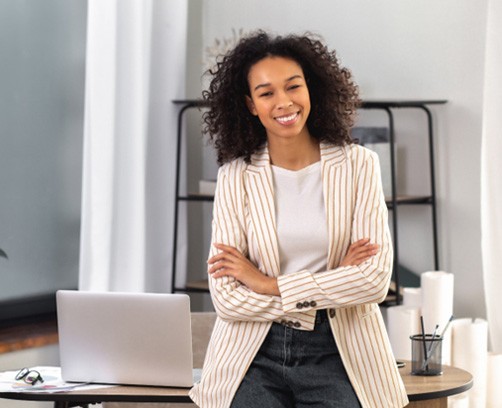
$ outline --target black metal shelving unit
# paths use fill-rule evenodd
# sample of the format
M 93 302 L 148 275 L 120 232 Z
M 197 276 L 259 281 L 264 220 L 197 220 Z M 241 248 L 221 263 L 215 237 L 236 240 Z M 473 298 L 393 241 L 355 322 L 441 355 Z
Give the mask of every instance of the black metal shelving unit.
M 398 196 L 396 186 L 396 159 L 394 149 L 390 148 L 391 170 L 391 197 L 386 198 L 387 206 L 391 213 L 394 251 L 393 290 L 394 294 L 390 294 L 385 303 L 389 305 L 396 304 L 401 304 L 400 279 L 398 271 L 399 261 L 398 216 L 398 208 L 402 205 L 431 205 L 431 216 L 433 240 L 434 268 L 439 271 L 436 189 L 435 176 L 434 130 L 432 113 L 430 109 L 430 105 L 445 105 L 447 100 L 367 100 L 362 102 L 361 109 L 366 110 L 380 110 L 386 113 L 389 129 L 389 140 L 390 146 L 394 146 L 396 136 L 394 126 L 394 111 L 401 109 L 417 109 L 425 112 L 427 124 L 427 138 L 429 158 L 430 178 L 430 194 L 421 196 Z M 172 270 L 172 292 L 208 292 L 207 280 L 201 280 L 193 282 L 188 282 L 182 287 L 176 287 L 177 246 L 179 203 L 184 202 L 194 201 L 205 202 L 213 202 L 212 196 L 194 194 L 180 195 L 180 181 L 181 149 L 183 134 L 183 121 L 184 115 L 188 109 L 202 109 L 206 106 L 203 100 L 176 100 L 172 102 L 179 107 L 177 126 L 176 165 L 175 200 L 173 249 Z
M 179 206 L 180 202 L 188 202 L 192 201 L 205 202 L 210 202 L 214 201 L 214 197 L 205 195 L 193 194 L 180 195 L 181 151 L 183 132 L 183 122 L 184 114 L 190 109 L 202 109 L 207 105 L 201 100 L 174 100 L 173 103 L 179 107 L 177 123 L 176 158 L 175 193 L 173 236 L 172 269 L 172 282 L 171 287 L 173 293 L 178 292 L 200 292 L 205 293 L 209 291 L 208 287 L 207 280 L 202 280 L 195 282 L 188 282 L 182 287 L 176 286 L 177 258 L 178 224 Z

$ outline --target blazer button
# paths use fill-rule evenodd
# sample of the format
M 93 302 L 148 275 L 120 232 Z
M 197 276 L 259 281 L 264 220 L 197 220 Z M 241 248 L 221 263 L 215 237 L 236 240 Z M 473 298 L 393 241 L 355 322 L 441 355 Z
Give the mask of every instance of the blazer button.
M 336 310 L 334 309 L 329 309 L 329 316 L 330 318 L 334 318 L 336 315 Z
M 301 323 L 297 321 L 294 322 L 294 327 L 297 328 L 301 327 Z
M 316 301 L 310 301 L 310 305 L 311 307 L 315 307 L 317 305 Z
M 293 321 L 288 321 L 287 324 L 287 326 L 291 327 L 295 326 L 294 325 Z
M 283 319 L 280 321 L 280 323 L 281 325 L 286 326 L 287 325 L 287 321 Z
M 302 309 L 304 305 L 302 302 L 298 302 L 296 305 L 297 309 Z
M 307 308 L 308 307 L 310 306 L 310 302 L 306 301 L 303 302 L 303 307 Z

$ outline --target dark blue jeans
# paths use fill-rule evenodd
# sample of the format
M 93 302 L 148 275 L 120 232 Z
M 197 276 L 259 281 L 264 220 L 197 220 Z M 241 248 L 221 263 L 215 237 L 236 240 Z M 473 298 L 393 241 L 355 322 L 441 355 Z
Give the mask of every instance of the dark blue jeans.
M 293 408 L 314 407 L 361 408 L 360 404 L 347 375 L 330 329 L 326 311 L 317 311 L 315 331 L 300 331 L 274 322 L 269 333 L 247 372 L 233 399 L 231 408 L 247 408 L 251 407 L 266 408 Z

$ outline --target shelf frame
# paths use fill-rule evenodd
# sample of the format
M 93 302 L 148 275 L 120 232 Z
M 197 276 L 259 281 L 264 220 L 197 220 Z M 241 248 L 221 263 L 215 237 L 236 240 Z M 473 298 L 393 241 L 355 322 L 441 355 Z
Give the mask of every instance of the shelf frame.
M 367 100 L 362 102 L 360 109 L 367 110 L 381 110 L 386 114 L 389 127 L 389 144 L 393 147 L 395 142 L 394 109 L 415 108 L 423 111 L 426 115 L 428 148 L 430 175 L 430 196 L 398 196 L 396 185 L 396 160 L 394 148 L 390 148 L 391 164 L 391 197 L 386 198 L 387 207 L 391 212 L 393 232 L 394 260 L 392 276 L 395 284 L 395 300 L 386 301 L 387 304 L 402 304 L 402 298 L 398 273 L 399 251 L 398 228 L 398 205 L 431 205 L 432 221 L 434 264 L 435 270 L 439 270 L 438 230 L 437 225 L 437 202 L 435 176 L 435 161 L 433 117 L 429 105 L 445 105 L 448 100 L 388 100 Z M 213 202 L 214 196 L 192 194 L 180 195 L 180 184 L 181 150 L 183 130 L 183 116 L 188 109 L 195 108 L 202 109 L 208 106 L 206 102 L 200 99 L 190 99 L 188 100 L 173 100 L 174 104 L 181 107 L 178 113 L 177 127 L 176 166 L 173 251 L 172 258 L 172 292 L 207 292 L 208 290 L 199 285 L 190 288 L 188 284 L 183 287 L 176 287 L 177 244 L 178 228 L 179 202 L 186 201 Z
M 180 196 L 180 185 L 181 163 L 181 153 L 183 129 L 183 118 L 186 111 L 193 108 L 202 108 L 207 105 L 201 100 L 175 100 L 172 102 L 181 107 L 178 113 L 177 124 L 176 155 L 175 186 L 174 220 L 173 229 L 173 243 L 172 260 L 171 283 L 171 292 L 183 291 L 181 289 L 176 287 L 177 255 L 178 233 L 178 227 L 179 205 L 180 201 L 189 201 L 189 196 Z M 200 199 L 192 201 L 210 201 Z
M 435 270 L 439 270 L 439 257 L 438 240 L 437 217 L 437 199 L 436 195 L 434 138 L 433 119 L 431 111 L 427 105 L 442 105 L 448 102 L 445 100 L 403 100 L 385 101 L 366 101 L 362 103 L 361 109 L 370 110 L 381 110 L 386 113 L 389 127 L 389 137 L 391 165 L 391 196 L 387 205 L 391 210 L 394 250 L 393 279 L 396 286 L 396 304 L 400 305 L 402 301 L 398 271 L 399 253 L 398 224 L 398 204 L 421 204 L 420 202 L 412 200 L 408 201 L 404 200 L 400 202 L 397 195 L 396 178 L 396 164 L 395 151 L 392 147 L 395 142 L 395 137 L 394 116 L 393 109 L 415 108 L 424 111 L 426 115 L 427 127 L 427 134 L 429 161 L 430 175 L 430 196 L 424 197 L 424 204 L 430 204 L 432 213 L 431 221 L 432 223 L 433 247 L 434 266 Z

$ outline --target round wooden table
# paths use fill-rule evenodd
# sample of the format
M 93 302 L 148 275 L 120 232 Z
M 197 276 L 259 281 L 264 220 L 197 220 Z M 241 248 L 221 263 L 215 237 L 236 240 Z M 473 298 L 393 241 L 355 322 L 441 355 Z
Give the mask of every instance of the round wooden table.
M 115 387 L 82 391 L 75 390 L 71 392 L 50 394 L 44 393 L 0 392 L 0 398 L 21 400 L 54 401 L 54 407 L 63 408 L 79 406 L 87 406 L 87 404 L 103 402 L 167 402 L 190 403 L 191 401 L 188 395 L 189 388 L 177 388 L 130 386 L 117 386 Z M 472 375 L 465 371 L 451 366 L 443 366 L 443 374 L 438 376 L 418 376 L 410 374 L 411 362 L 405 361 L 405 367 L 399 369 L 410 401 L 408 408 L 447 408 L 447 397 L 461 393 L 470 389 L 473 384 Z
M 411 362 L 405 360 L 405 367 L 399 369 L 401 375 L 410 401 L 409 408 L 447 408 L 447 397 L 465 392 L 471 388 L 473 384 L 473 378 L 471 374 L 464 370 L 455 367 L 443 365 L 443 374 L 436 376 L 419 376 L 411 374 Z

